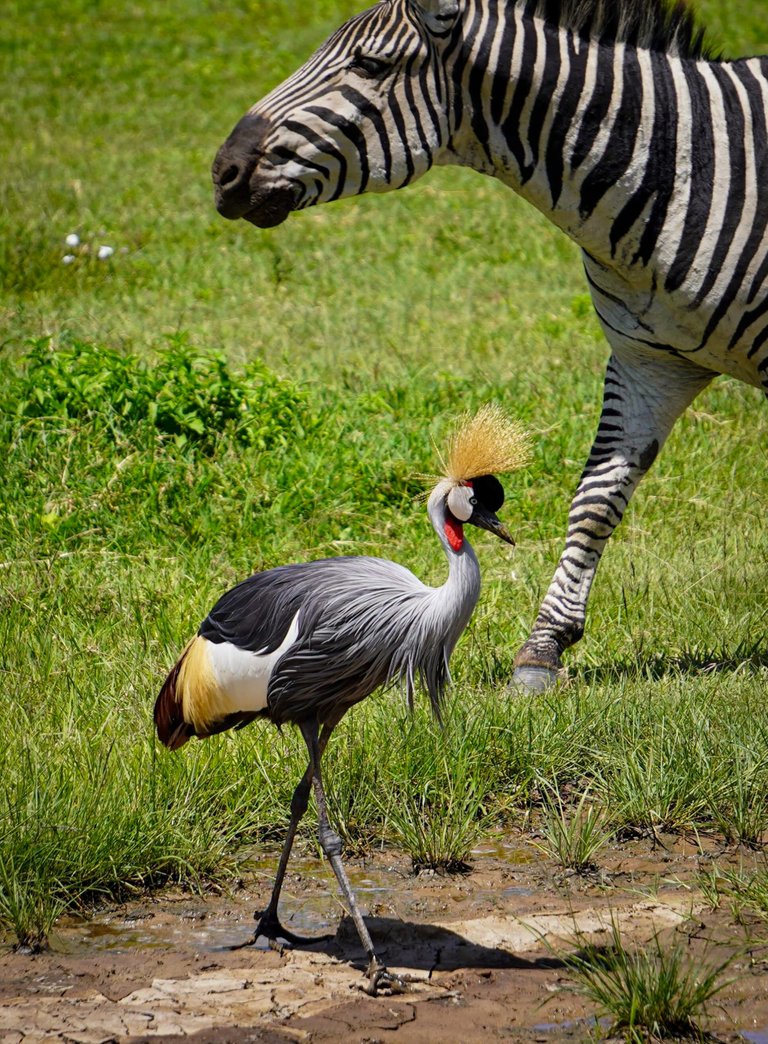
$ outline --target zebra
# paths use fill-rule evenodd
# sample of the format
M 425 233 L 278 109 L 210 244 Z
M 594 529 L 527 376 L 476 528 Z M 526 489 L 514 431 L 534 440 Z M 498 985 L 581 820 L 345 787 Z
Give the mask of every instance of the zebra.
M 276 226 L 296 210 L 352 195 L 405 187 L 437 164 L 461 164 L 499 179 L 545 214 L 580 246 L 591 299 L 610 347 L 599 426 L 570 508 L 564 549 L 532 630 L 515 657 L 514 680 L 523 690 L 542 691 L 557 683 L 564 652 L 583 636 L 589 593 L 604 547 L 679 416 L 718 373 L 768 390 L 768 56 L 727 61 L 714 51 L 684 0 L 384 0 L 341 26 L 305 64 L 247 112 L 218 151 L 212 170 L 217 210 L 228 219 L 244 218 L 259 227 Z

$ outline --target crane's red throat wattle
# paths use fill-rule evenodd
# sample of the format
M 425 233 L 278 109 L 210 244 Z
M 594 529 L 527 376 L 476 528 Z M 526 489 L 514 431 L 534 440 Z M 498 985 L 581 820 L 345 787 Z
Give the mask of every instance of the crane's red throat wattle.
M 452 517 L 446 517 L 444 524 L 444 531 L 448 540 L 449 544 L 453 551 L 457 552 L 461 550 L 464 540 L 463 525 L 457 520 Z

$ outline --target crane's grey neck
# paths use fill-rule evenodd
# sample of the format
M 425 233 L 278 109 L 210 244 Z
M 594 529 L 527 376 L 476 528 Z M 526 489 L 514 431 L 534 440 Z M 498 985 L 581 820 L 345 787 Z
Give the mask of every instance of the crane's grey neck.
M 434 594 L 430 599 L 429 610 L 434 626 L 442 629 L 443 633 L 449 632 L 448 640 L 444 640 L 449 655 L 460 635 L 467 625 L 479 598 L 481 583 L 479 563 L 465 532 L 461 549 L 455 550 L 451 547 L 445 528 L 447 513 L 445 499 L 452 486 L 450 481 L 446 480 L 439 483 L 430 496 L 427 507 L 430 520 L 440 540 L 448 561 L 449 573 L 445 583 L 434 590 Z

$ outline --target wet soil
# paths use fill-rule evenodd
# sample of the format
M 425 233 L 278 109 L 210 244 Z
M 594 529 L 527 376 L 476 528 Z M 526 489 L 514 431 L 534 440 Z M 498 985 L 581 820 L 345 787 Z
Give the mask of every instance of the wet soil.
M 585 877 L 565 874 L 523 839 L 506 836 L 475 851 L 471 872 L 463 875 L 412 874 L 407 857 L 388 851 L 346 863 L 380 957 L 408 981 L 407 993 L 373 998 L 363 993 L 365 960 L 353 927 L 338 904 L 336 883 L 326 865 L 309 854 L 293 858 L 283 892 L 281 914 L 285 926 L 299 933 L 335 932 L 333 940 L 278 952 L 260 944 L 232 950 L 253 933 L 253 912 L 266 906 L 277 854 L 261 854 L 229 894 L 166 893 L 127 905 L 101 910 L 88 919 L 63 919 L 48 951 L 32 956 L 0 950 L 0 1042 L 198 1041 L 215 1042 L 436 1042 L 524 1041 L 545 1044 L 592 1039 L 596 1031 L 594 1007 L 567 988 L 570 982 L 562 957 L 586 941 L 607 942 L 611 920 L 619 924 L 623 939 L 643 944 L 659 931 L 665 939 L 681 941 L 695 967 L 733 957 L 725 977 L 733 980 L 712 1004 L 703 1025 L 717 1040 L 768 1044 L 768 927 L 761 922 L 737 924 L 730 909 L 710 910 L 697 887 L 697 874 L 712 863 L 748 864 L 750 853 L 722 849 L 706 840 L 668 837 L 627 841 L 602 854 L 600 873 Z

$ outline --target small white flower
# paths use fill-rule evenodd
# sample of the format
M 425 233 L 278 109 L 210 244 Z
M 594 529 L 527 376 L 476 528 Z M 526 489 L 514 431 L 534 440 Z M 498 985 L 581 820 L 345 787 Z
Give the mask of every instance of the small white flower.
M 114 248 L 110 246 L 106 245 L 101 245 L 98 249 L 97 255 L 98 259 L 103 260 L 111 257 L 114 252 Z
M 80 244 L 80 236 L 76 233 L 71 233 L 66 236 L 65 241 L 66 246 L 72 248 L 77 248 Z
M 62 263 L 66 265 L 71 263 L 75 261 L 75 256 L 71 254 L 67 254 L 62 257 Z

